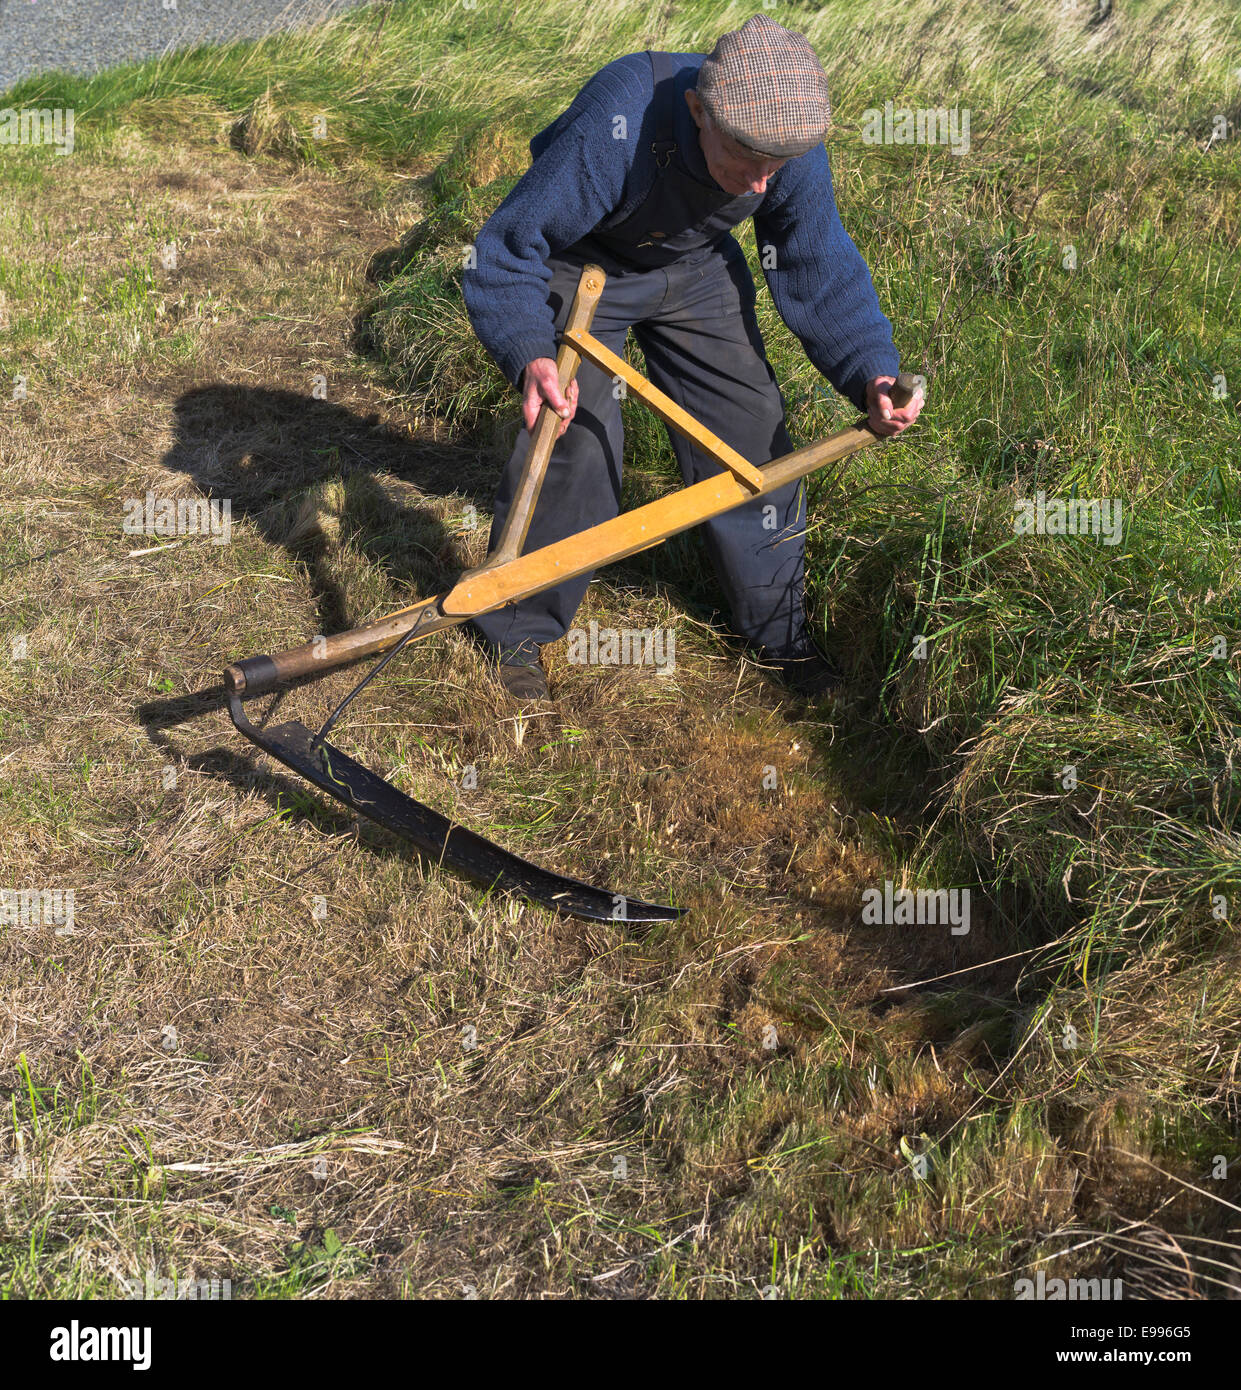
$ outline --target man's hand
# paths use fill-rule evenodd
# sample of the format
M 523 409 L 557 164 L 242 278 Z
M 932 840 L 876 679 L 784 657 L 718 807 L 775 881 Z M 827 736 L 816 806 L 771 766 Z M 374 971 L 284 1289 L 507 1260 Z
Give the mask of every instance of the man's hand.
M 892 436 L 900 433 L 916 420 L 924 403 L 924 395 L 918 390 L 906 406 L 898 409 L 893 403 L 887 391 L 896 378 L 890 376 L 878 376 L 867 383 L 866 394 L 869 428 L 878 436 Z
M 546 357 L 532 360 L 523 371 L 523 416 L 527 430 L 533 433 L 543 402 L 548 403 L 556 413 L 562 417 L 556 436 L 558 440 L 573 418 L 578 400 L 578 385 L 576 379 L 570 382 L 566 393 L 561 393 L 557 363 L 551 358 Z

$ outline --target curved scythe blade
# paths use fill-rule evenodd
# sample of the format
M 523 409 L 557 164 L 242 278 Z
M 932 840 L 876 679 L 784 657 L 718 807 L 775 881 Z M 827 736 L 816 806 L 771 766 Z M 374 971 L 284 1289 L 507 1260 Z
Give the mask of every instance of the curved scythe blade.
M 235 727 L 255 745 L 328 794 L 411 843 L 433 859 L 485 885 L 519 895 L 571 917 L 604 922 L 656 922 L 677 920 L 685 909 L 648 902 L 545 870 L 442 816 L 433 809 L 409 797 L 329 743 L 315 744 L 310 730 L 297 721 L 260 729 L 250 721 L 237 694 L 229 693 L 229 713 Z

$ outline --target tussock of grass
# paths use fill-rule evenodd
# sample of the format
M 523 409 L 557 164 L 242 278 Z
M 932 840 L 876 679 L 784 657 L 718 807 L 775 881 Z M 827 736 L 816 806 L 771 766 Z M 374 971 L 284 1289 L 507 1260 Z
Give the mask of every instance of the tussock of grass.
M 496 208 L 515 180 L 504 177 L 435 205 L 402 240 L 396 260 L 405 267 L 383 286 L 378 302 L 367 311 L 359 345 L 383 360 L 394 380 L 428 421 L 441 421 L 455 437 L 494 443 L 513 412 L 513 393 L 473 333 L 460 293 L 464 259 L 474 229 Z
M 275 155 L 287 155 L 303 162 L 315 158 L 315 140 L 312 132 L 300 128 L 274 97 L 269 87 L 264 93 L 254 99 L 230 127 L 230 143 L 241 152 L 251 156 L 260 154 Z

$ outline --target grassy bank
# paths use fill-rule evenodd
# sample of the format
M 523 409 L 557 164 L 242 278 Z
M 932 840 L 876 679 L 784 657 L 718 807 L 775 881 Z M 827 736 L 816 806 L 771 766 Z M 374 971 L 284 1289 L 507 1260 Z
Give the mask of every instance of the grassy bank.
M 12 1101 L 0 1281 L 10 1293 L 104 1292 L 145 1267 L 231 1274 L 241 1294 L 566 1294 L 1009 1297 L 1017 1270 L 1114 1274 L 1132 1291 L 1218 1296 L 1235 1280 L 1239 851 L 1233 766 L 1241 730 L 1238 534 L 1241 26 L 1227 5 L 1130 4 L 1108 15 L 1031 3 L 779 6 L 773 17 L 811 37 L 830 74 L 837 125 L 829 145 L 842 219 L 870 265 L 906 367 L 930 378 L 924 419 L 898 446 L 863 453 L 810 486 L 812 615 L 852 678 L 839 708 L 793 715 L 698 622 L 712 592 L 697 542 L 683 537 L 596 584 L 582 617 L 678 629 L 676 681 L 638 682 L 565 667 L 555 730 L 507 723 L 468 646 L 450 636 L 410 658 L 351 732 L 371 764 L 544 861 L 689 901 L 692 915 L 638 940 L 483 901 L 241 757 L 207 688 L 221 660 L 368 618 L 482 553 L 464 508 L 485 508 L 515 420 L 514 399 L 473 339 L 459 299 L 461 250 L 528 163 L 526 143 L 604 60 L 646 46 L 701 50 L 753 8 L 702 4 L 501 7 L 380 5 L 315 33 L 192 53 L 87 80 L 35 79 L 6 102 L 76 108 L 78 153 L 5 149 L 0 374 L 29 386 L 6 410 L 2 638 L 24 635 L 32 654 L 3 674 L 3 829 L 13 886 L 78 885 L 82 935 L 5 937 L 13 1023 L 0 1064 Z M 130 560 L 118 500 L 153 486 L 232 496 L 240 514 L 234 543 Z M 970 936 L 862 924 L 860 893 L 884 880 L 974 893 Z M 851 422 L 759 292 L 761 322 L 798 443 Z M 865 144 L 862 112 L 885 103 L 971 108 L 971 151 Z M 1121 501 L 1121 540 L 1014 533 L 1014 504 L 1038 496 Z M 630 500 L 673 483 L 663 432 L 627 405 Z M 466 763 L 486 770 L 475 799 L 459 788 Z

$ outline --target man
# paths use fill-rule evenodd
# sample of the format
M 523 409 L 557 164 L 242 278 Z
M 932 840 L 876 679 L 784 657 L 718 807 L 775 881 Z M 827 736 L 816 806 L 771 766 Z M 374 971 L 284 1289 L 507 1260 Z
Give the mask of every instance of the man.
M 545 401 L 562 420 L 524 549 L 528 552 L 613 517 L 619 511 L 623 448 L 620 403 L 613 379 L 587 362 L 562 395 L 554 356 L 584 263 L 598 263 L 608 276 L 590 331 L 618 354 L 631 327 L 653 383 L 756 466 L 792 450 L 781 397 L 755 318 L 755 288 L 742 251 L 728 231 L 752 215 L 766 281 L 777 309 L 816 366 L 882 436 L 898 434 L 917 418 L 921 397 L 899 410 L 887 395 L 900 364 L 868 270 L 838 218 L 824 140 L 831 121 L 826 75 L 806 39 L 759 13 L 720 39 L 711 55 L 642 52 L 615 59 L 589 80 L 566 111 L 531 142 L 532 165 L 480 232 L 462 292 L 475 333 L 508 380 L 522 393 L 525 428 L 532 431 Z M 737 633 L 798 692 L 812 697 L 838 684 L 839 674 L 807 633 L 803 606 L 805 497 L 800 481 L 703 524 L 708 548 Z M 539 650 L 566 633 L 589 584 L 589 574 L 472 621 L 508 692 L 522 701 L 547 698 Z M 490 545 L 498 542 L 527 448 L 521 438 L 501 475 Z M 720 472 L 718 465 L 679 434 L 668 432 L 686 484 Z

